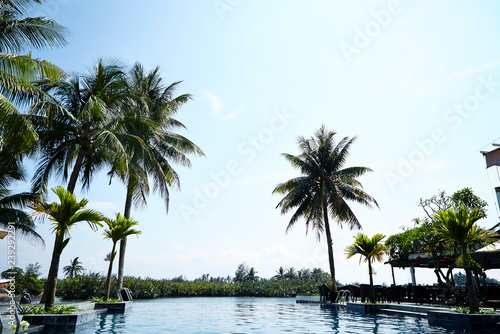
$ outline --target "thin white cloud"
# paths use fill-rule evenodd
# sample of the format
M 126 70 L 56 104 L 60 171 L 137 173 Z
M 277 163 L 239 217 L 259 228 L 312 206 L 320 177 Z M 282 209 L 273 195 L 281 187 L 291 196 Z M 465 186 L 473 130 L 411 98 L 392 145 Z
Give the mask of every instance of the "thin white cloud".
M 214 93 L 207 89 L 202 93 L 205 97 L 210 103 L 214 112 L 215 116 L 222 120 L 228 120 L 233 118 L 243 112 L 244 108 L 242 105 L 234 108 L 234 111 L 229 113 L 223 113 L 223 107 L 224 105 L 221 99 L 214 94 Z
M 491 62 L 478 66 L 474 66 L 464 70 L 457 73 L 452 74 L 447 77 L 447 80 L 450 80 L 458 78 L 463 76 L 477 73 L 486 69 L 500 65 L 500 60 L 496 60 L 496 61 Z

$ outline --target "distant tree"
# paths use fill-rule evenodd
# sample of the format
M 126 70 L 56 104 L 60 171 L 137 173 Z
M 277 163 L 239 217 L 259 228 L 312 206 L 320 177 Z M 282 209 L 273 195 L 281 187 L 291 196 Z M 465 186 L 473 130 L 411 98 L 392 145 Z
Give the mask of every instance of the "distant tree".
M 256 275 L 257 273 L 257 271 L 253 268 L 255 267 L 251 267 L 249 271 L 248 272 L 247 276 L 245 278 L 246 281 L 250 281 L 252 282 L 257 280 L 260 278 Z
M 297 275 L 294 267 L 292 266 L 293 267 L 289 267 L 285 274 L 285 278 L 289 281 L 295 280 L 297 277 Z
M 234 283 L 235 282 L 245 282 L 247 279 L 248 274 L 250 270 L 246 263 L 241 263 L 238 267 L 235 273 Z
M 280 281 L 283 281 L 285 278 L 286 271 L 285 270 L 281 265 L 277 271 L 276 269 L 276 273 L 277 273 L 273 278 Z
M 40 268 L 41 270 L 41 265 L 37 262 L 34 264 L 28 264 L 26 268 L 26 272 L 25 275 L 29 275 L 34 276 L 38 278 L 39 275 L 41 275 Z
M 76 275 L 80 275 L 84 271 L 84 267 L 82 266 L 82 262 L 79 261 L 79 257 L 77 257 L 72 260 L 70 260 L 70 265 L 65 266 L 63 269 L 64 274 L 71 279 L 73 279 Z

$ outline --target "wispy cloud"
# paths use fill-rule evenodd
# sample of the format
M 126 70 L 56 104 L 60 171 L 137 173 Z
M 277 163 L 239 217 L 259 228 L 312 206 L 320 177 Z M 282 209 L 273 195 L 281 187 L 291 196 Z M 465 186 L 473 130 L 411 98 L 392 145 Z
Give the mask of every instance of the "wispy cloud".
M 242 106 L 235 107 L 232 112 L 223 114 L 223 109 L 224 105 L 221 99 L 214 94 L 214 93 L 207 89 L 202 93 L 205 97 L 210 103 L 214 112 L 215 116 L 222 120 L 228 120 L 235 117 L 236 116 L 243 112 L 244 107 Z
M 500 65 L 500 60 L 496 60 L 479 66 L 474 66 L 454 74 L 449 75 L 447 78 L 449 80 L 455 79 L 463 76 L 472 74 L 483 71 L 483 70 Z

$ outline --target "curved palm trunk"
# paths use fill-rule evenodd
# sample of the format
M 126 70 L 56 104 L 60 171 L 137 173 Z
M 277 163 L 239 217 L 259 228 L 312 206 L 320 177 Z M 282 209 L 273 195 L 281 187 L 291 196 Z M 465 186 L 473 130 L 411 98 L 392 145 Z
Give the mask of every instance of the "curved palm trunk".
M 333 251 L 333 243 L 331 235 L 330 227 L 328 217 L 328 213 L 327 209 L 326 200 L 324 201 L 323 210 L 324 220 L 325 226 L 325 230 L 327 241 L 329 259 L 330 271 L 331 276 L 333 284 L 334 292 L 338 291 L 337 290 L 336 282 L 335 277 L 335 269 Z
M 114 255 L 116 251 L 116 242 L 113 242 L 113 244 L 110 261 L 108 270 L 107 277 L 105 285 L 105 297 L 107 301 L 109 299 L 110 291 L 111 279 L 113 262 L 114 258 Z
M 479 306 L 478 304 L 476 292 L 474 287 L 473 280 L 472 271 L 470 267 L 470 263 L 469 256 L 467 252 L 465 247 L 462 247 L 462 255 L 465 259 L 465 263 L 464 268 L 466 272 L 466 280 L 468 293 L 470 310 L 473 312 L 478 312 L 479 310 Z
M 117 287 L 118 291 L 123 288 L 124 266 L 125 254 L 127 239 L 125 236 L 120 242 L 119 262 L 118 267 L 118 274 L 117 281 L 118 279 Z M 130 220 L 130 214 L 132 202 L 132 192 L 129 188 L 130 188 L 130 182 L 129 184 L 127 194 L 124 212 L 124 217 Z
M 68 184 L 67 189 L 72 195 L 75 189 L 78 176 L 82 166 L 84 156 L 82 151 L 80 149 L 72 172 Z M 47 297 L 48 297 L 46 291 L 50 291 L 49 290 L 48 284 L 50 276 L 50 270 L 49 272 L 48 279 L 45 285 L 40 302 L 40 304 L 44 304 L 47 305 L 48 301 Z M 58 260 L 57 267 L 54 278 L 57 283 L 57 274 L 59 266 L 59 258 Z M 56 245 L 58 241 L 56 233 Z M 54 300 L 52 300 L 52 308 L 54 304 Z M 54 254 L 53 256 L 52 262 L 54 261 Z M 54 288 L 54 294 L 55 292 L 55 286 Z M 51 267 L 52 269 L 52 263 Z
M 369 273 L 370 287 L 370 297 L 371 303 L 375 303 L 375 293 L 373 281 L 373 273 L 372 269 L 371 260 L 368 260 Z
M 45 286 L 43 295 L 44 299 L 45 310 L 47 310 L 54 307 L 55 300 L 55 296 L 57 284 L 57 276 L 59 268 L 60 258 L 59 243 L 60 245 L 62 236 L 56 233 L 54 248 L 50 267 L 46 284 Z
M 77 179 L 78 181 L 78 176 L 80 172 L 83 162 L 84 155 L 81 149 L 80 149 L 71 175 L 68 183 L 67 190 L 68 191 L 72 194 L 74 193 L 74 188 L 75 190 Z

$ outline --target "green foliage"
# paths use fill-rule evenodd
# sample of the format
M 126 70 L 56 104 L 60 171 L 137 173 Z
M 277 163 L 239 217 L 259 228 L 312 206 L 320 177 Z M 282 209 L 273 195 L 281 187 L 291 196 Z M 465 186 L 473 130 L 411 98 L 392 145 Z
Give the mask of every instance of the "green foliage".
M 318 290 L 317 286 L 326 283 L 329 275 L 324 272 L 319 276 L 324 280 L 318 281 L 312 276 L 308 279 L 301 280 L 297 278 L 292 280 L 283 280 L 259 278 L 252 281 L 232 282 L 222 278 L 218 279 L 214 278 L 204 281 L 180 281 L 178 277 L 172 280 L 135 277 L 124 277 L 124 285 L 132 291 L 134 298 L 141 299 L 146 299 L 160 297 L 201 297 L 205 296 L 216 297 L 246 296 L 253 297 L 271 297 L 294 296 L 298 294 L 317 294 Z M 103 296 L 106 277 L 96 273 L 92 273 L 79 276 L 72 280 L 65 279 L 58 282 L 57 294 L 65 299 L 89 299 L 93 296 Z M 116 290 L 116 278 L 113 276 L 111 292 Z
M 458 210 L 461 205 L 469 210 L 478 209 L 481 215 L 486 215 L 486 211 L 487 203 L 474 194 L 471 188 L 465 188 L 455 192 L 452 196 L 447 196 L 444 191 L 439 191 L 438 194 L 426 199 L 421 199 L 419 204 L 427 216 L 423 218 L 415 218 L 414 221 L 417 226 L 401 233 L 390 236 L 385 243 L 388 248 L 389 259 L 394 266 L 401 267 L 408 265 L 408 254 L 417 254 L 426 255 L 430 257 L 436 256 L 442 258 L 446 254 L 451 255 L 457 251 L 456 243 L 449 240 L 444 240 L 436 234 L 434 224 L 435 219 L 434 216 L 437 212 L 450 209 Z
M 39 271 L 40 266 L 37 262 L 36 264 L 28 264 L 25 273 L 22 268 L 16 267 L 4 271 L 0 274 L 2 278 L 6 279 L 15 278 L 15 294 L 20 294 L 25 290 L 31 295 L 39 295 L 43 291 L 44 281 L 39 279 L 40 272 Z
M 119 299 L 111 298 L 107 299 L 106 300 L 104 296 L 99 298 L 97 297 L 91 296 L 90 298 L 90 302 L 95 303 L 117 303 L 122 301 Z
M 62 304 L 56 303 L 52 309 L 45 310 L 43 305 L 17 305 L 18 312 L 23 315 L 28 314 L 71 314 L 82 310 L 73 305 Z
M 466 314 L 495 314 L 497 313 L 493 310 L 481 309 L 480 310 L 475 312 L 470 309 L 470 307 L 462 307 L 464 306 L 453 309 L 454 312 Z

